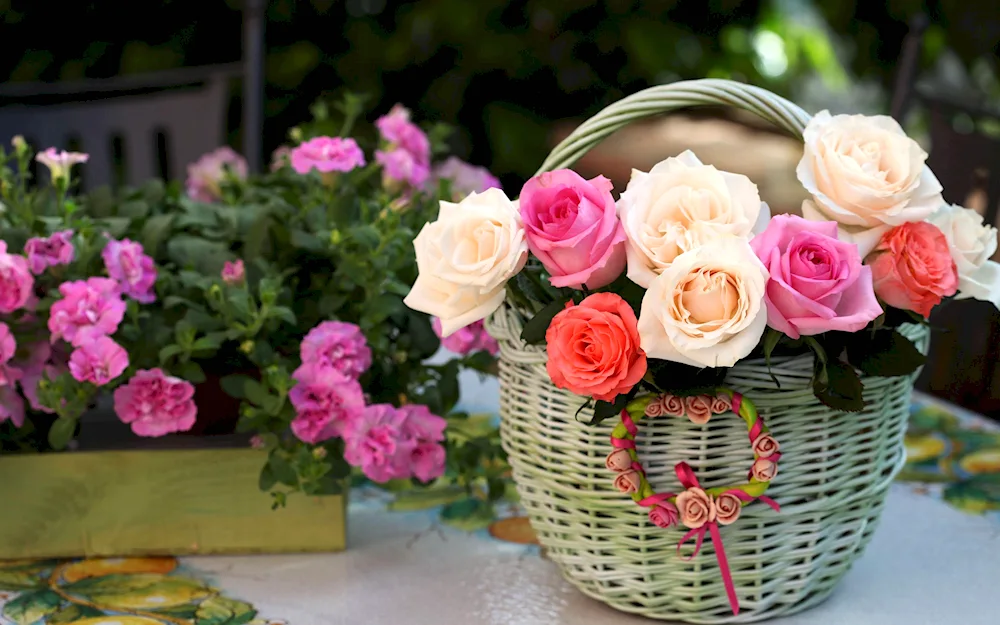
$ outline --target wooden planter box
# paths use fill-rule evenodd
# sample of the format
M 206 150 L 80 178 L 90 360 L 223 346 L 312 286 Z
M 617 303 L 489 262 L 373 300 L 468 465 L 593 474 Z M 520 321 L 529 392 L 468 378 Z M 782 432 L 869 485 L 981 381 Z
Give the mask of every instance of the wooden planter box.
M 72 451 L 60 453 L 0 456 L 0 559 L 178 554 L 262 553 L 338 551 L 345 548 L 346 518 L 346 496 L 309 497 L 299 494 L 290 496 L 286 507 L 272 510 L 270 497 L 258 489 L 259 474 L 265 459 L 264 452 L 245 448 Z M 195 438 L 187 446 L 200 445 Z

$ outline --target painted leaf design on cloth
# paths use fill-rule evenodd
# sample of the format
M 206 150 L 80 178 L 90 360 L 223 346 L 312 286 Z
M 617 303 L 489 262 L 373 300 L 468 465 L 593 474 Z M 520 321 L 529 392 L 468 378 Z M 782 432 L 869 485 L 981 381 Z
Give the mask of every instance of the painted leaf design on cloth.
M 152 557 L 148 558 L 96 558 L 81 560 L 65 567 L 62 574 L 62 579 L 71 583 L 87 578 L 107 576 L 111 574 L 154 573 L 164 574 L 172 572 L 177 566 L 177 558 L 169 557 Z
M 195 625 L 244 625 L 250 622 L 257 614 L 257 610 L 248 603 L 219 596 L 213 596 L 202 602 L 197 608 Z
M 0 570 L 0 591 L 17 591 L 26 590 L 43 587 L 45 586 L 44 580 L 38 577 L 37 572 L 30 569 L 24 570 Z
M 5 603 L 3 610 L 3 615 L 18 625 L 31 625 L 44 617 L 57 611 L 63 601 L 59 595 L 50 590 L 39 590 L 20 594 L 16 598 Z

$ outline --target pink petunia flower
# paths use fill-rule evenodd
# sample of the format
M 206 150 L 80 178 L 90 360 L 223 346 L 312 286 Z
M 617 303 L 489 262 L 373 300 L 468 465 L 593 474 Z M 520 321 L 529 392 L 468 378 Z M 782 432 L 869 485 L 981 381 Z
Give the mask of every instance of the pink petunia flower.
M 245 279 L 245 267 L 242 259 L 237 259 L 235 262 L 225 261 L 221 274 L 222 281 L 229 285 L 238 285 L 243 283 Z
M 430 175 L 430 171 L 428 166 L 416 160 L 411 153 L 401 149 L 387 151 L 375 151 L 376 160 L 383 168 L 384 184 L 391 189 L 395 183 L 404 183 L 413 187 L 422 187 L 427 181 Z
M 51 147 L 36 155 L 36 161 L 46 166 L 50 171 L 52 179 L 55 180 L 68 177 L 71 169 L 73 165 L 85 163 L 89 160 L 89 155 L 84 153 L 69 152 Z
M 310 330 L 304 338 L 300 346 L 300 356 L 304 367 L 330 367 L 342 374 L 356 380 L 371 366 L 372 354 L 358 325 L 337 321 L 325 321 Z M 299 377 L 294 372 L 293 377 Z
M 193 399 L 194 387 L 188 382 L 177 377 L 167 376 L 159 367 L 148 370 L 140 370 L 124 385 L 114 391 L 114 408 L 121 421 L 130 425 L 134 433 L 140 436 L 158 437 L 171 433 L 189 430 L 196 423 L 197 409 Z
M 74 260 L 75 252 L 71 239 L 73 235 L 73 230 L 64 230 L 44 238 L 36 237 L 29 239 L 24 249 L 31 272 L 36 275 L 43 273 L 46 268 L 51 266 L 68 265 Z
M 313 444 L 341 435 L 347 425 L 364 411 L 364 398 L 362 388 L 357 381 L 332 368 L 312 365 L 300 367 L 293 374 L 298 383 L 290 390 L 289 398 L 297 414 L 291 425 L 292 433 L 302 441 Z
M 128 354 L 123 347 L 107 336 L 102 336 L 75 349 L 69 359 L 69 369 L 74 379 L 81 382 L 89 382 L 97 386 L 102 386 L 113 380 L 122 374 L 128 366 L 129 362 Z
M 401 407 L 397 410 L 404 415 L 401 431 L 403 439 L 410 442 L 403 447 L 408 450 L 409 454 L 403 454 L 396 460 L 401 463 L 400 472 L 411 474 L 422 481 L 427 482 L 441 476 L 445 469 L 445 449 L 441 443 L 444 439 L 444 433 L 447 423 L 445 419 L 431 413 L 425 405 L 409 404 Z
M 7 253 L 7 243 L 0 240 L 0 313 L 9 314 L 25 306 L 33 294 L 34 284 L 34 278 L 30 272 L 27 259 L 23 256 Z
M 482 320 L 477 321 L 456 331 L 447 337 L 442 337 L 442 326 L 440 320 L 436 317 L 431 320 L 433 328 L 437 336 L 441 339 L 441 343 L 444 348 L 458 355 L 465 355 L 477 351 L 486 351 L 495 356 L 499 351 L 499 346 L 496 340 L 487 333 Z
M 430 143 L 426 134 L 415 124 L 410 121 L 410 112 L 398 103 L 385 115 L 376 120 L 376 126 L 386 147 L 376 152 L 376 161 L 383 167 L 383 183 L 389 190 L 403 184 L 416 188 L 423 188 L 430 176 Z
M 385 482 L 392 479 L 409 477 L 409 465 L 407 461 L 416 443 L 403 435 L 403 425 L 407 415 L 389 404 L 376 404 L 367 407 L 358 419 L 352 422 L 345 433 L 345 459 L 350 465 L 361 468 L 367 477 L 376 482 Z
M 52 342 L 62 338 L 76 347 L 100 337 L 114 334 L 122 320 L 127 306 L 122 299 L 119 283 L 109 278 L 93 277 L 85 281 L 69 281 L 59 285 L 59 292 L 63 297 L 52 305 L 48 322 Z
M 269 167 L 271 172 L 275 172 L 285 167 L 290 165 L 292 148 L 288 146 L 282 145 L 275 149 L 272 153 Z
M 53 380 L 67 370 L 67 360 L 65 354 L 60 350 L 55 350 L 46 342 L 39 342 L 27 346 L 23 351 L 28 354 L 27 358 L 16 361 L 16 366 L 21 372 L 20 383 L 22 391 L 30 406 L 33 410 L 51 414 L 55 411 L 41 403 L 38 394 L 39 384 L 43 377 Z
M 206 202 L 213 202 L 219 200 L 222 196 L 220 184 L 224 177 L 227 170 L 238 179 L 246 179 L 248 174 L 248 166 L 245 158 L 227 146 L 223 146 L 202 156 L 194 163 L 188 165 L 187 171 L 186 190 L 189 197 L 197 201 Z
M 500 181 L 485 168 L 472 165 L 456 157 L 452 156 L 434 168 L 431 183 L 435 190 L 440 180 L 447 180 L 451 181 L 452 200 L 458 201 L 472 193 L 480 193 L 490 188 L 503 189 Z
M 153 288 L 157 277 L 157 271 L 152 258 L 144 253 L 143 245 L 127 239 L 118 240 L 110 239 L 101 253 L 109 276 L 119 283 L 124 294 L 141 303 L 153 303 L 156 298 Z
M 19 428 L 24 425 L 25 417 L 25 408 L 23 399 L 14 386 L 4 386 L 0 388 L 0 422 L 10 420 Z
M 10 386 L 21 377 L 21 371 L 9 364 L 15 354 L 17 347 L 16 341 L 7 324 L 0 322 L 0 386 Z
M 293 169 L 298 173 L 304 175 L 315 169 L 322 173 L 337 172 L 348 172 L 365 165 L 364 153 L 354 140 L 350 138 L 332 137 L 323 136 L 311 139 L 294 148 L 291 152 L 290 158 Z

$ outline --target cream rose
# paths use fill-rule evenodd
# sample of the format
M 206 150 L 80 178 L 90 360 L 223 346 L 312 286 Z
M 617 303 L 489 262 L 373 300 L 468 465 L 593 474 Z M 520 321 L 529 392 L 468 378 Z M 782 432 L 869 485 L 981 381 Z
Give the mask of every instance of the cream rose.
M 527 243 L 516 203 L 509 200 L 501 190 L 492 188 L 482 193 L 472 193 L 458 204 L 442 201 L 437 221 L 426 224 L 414 240 L 418 277 L 404 302 L 411 308 L 440 318 L 443 337 L 484 318 L 498 308 L 505 298 L 505 283 L 522 269 L 527 259 Z
M 862 257 L 866 256 L 890 227 L 907 222 L 924 220 L 942 204 L 941 185 L 925 163 L 927 154 L 918 144 L 907 136 L 896 121 L 886 116 L 840 115 L 832 116 L 823 110 L 810 120 L 804 131 L 804 151 L 796 171 L 798 179 L 814 199 L 803 204 L 802 211 L 805 219 L 838 222 L 841 240 L 856 242 Z
M 645 288 L 679 256 L 719 236 L 730 235 L 749 237 L 765 228 L 770 217 L 768 206 L 761 202 L 757 187 L 746 176 L 720 171 L 712 166 L 702 164 L 690 150 L 662 161 L 647 173 L 635 170 L 616 206 L 627 236 L 627 278 Z
M 983 223 L 983 217 L 975 211 L 956 205 L 943 205 L 928 220 L 943 232 L 948 243 L 950 252 L 958 273 L 958 290 L 957 299 L 972 298 L 991 302 L 1000 309 L 1000 264 L 989 260 L 996 251 L 998 246 L 997 229 Z
M 643 298 L 638 324 L 641 346 L 648 358 L 657 358 L 700 367 L 729 367 L 750 353 L 760 340 L 767 323 L 766 311 L 763 301 L 769 273 L 743 238 L 724 237 L 710 242 L 680 256 L 651 283 Z

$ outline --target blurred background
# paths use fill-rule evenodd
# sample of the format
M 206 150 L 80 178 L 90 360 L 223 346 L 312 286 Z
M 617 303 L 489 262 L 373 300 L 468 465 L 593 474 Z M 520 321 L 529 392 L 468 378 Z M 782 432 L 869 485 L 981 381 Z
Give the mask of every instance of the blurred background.
M 316 100 L 348 90 L 366 95 L 370 121 L 398 102 L 410 107 L 419 122 L 445 122 L 455 127 L 451 140 L 456 154 L 497 174 L 508 189 L 517 190 L 559 138 L 603 106 L 650 85 L 701 77 L 729 78 L 758 85 L 790 98 L 808 110 L 892 114 L 931 151 L 932 164 L 954 201 L 975 207 L 994 222 L 1000 200 L 1000 172 L 990 178 L 990 166 L 1000 167 L 1000 84 L 997 67 L 1000 32 L 1000 2 L 963 0 L 453 0 L 109 0 L 74 2 L 59 0 L 0 0 L 4 54 L 0 56 L 0 131 L 6 114 L 22 126 L 41 117 L 25 118 L 23 113 L 116 93 L 142 94 L 220 74 L 226 77 L 225 120 L 215 141 L 260 154 L 265 164 L 271 151 L 287 140 L 287 129 L 308 118 Z M 661 118 L 616 134 L 577 165 L 582 175 L 606 174 L 622 190 L 632 167 L 642 169 L 690 147 L 706 162 L 751 176 L 774 212 L 796 212 L 804 196 L 793 172 L 802 150 L 796 141 L 734 111 L 706 110 Z M 1000 414 L 1000 339 L 995 312 L 974 303 L 964 305 L 941 325 L 972 328 L 968 336 L 950 335 L 951 352 L 936 355 L 922 382 L 924 387 L 983 412 Z M 38 126 L 35 137 L 49 136 L 50 143 L 73 142 L 76 136 L 52 138 L 52 126 L 66 115 Z M 162 113 L 181 126 L 196 117 L 178 105 Z M 177 163 L 148 174 L 184 175 Z M 245 89 L 253 76 L 262 76 L 260 89 Z

